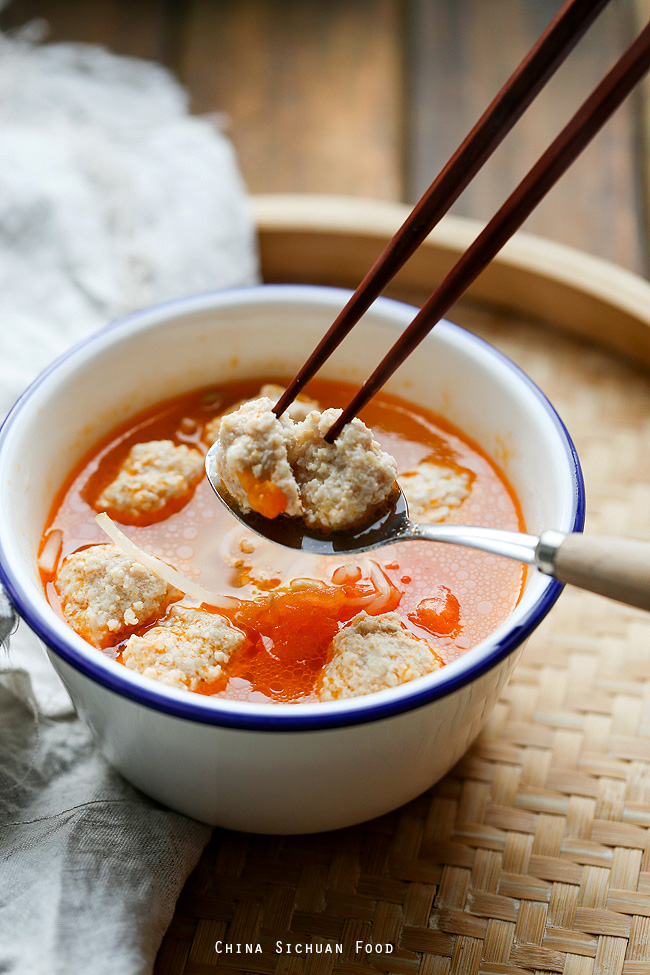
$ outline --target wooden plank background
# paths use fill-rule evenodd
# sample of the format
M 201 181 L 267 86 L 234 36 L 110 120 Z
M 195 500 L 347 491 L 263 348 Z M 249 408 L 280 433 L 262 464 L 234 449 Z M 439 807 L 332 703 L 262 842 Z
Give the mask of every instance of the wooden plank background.
M 251 193 L 310 192 L 415 201 L 560 5 L 560 0 L 335 0 L 73 0 L 15 0 L 0 15 L 0 28 L 12 30 L 34 17 L 49 22 L 49 40 L 80 40 L 104 44 L 119 53 L 157 59 L 171 67 L 189 90 L 193 111 L 222 113 L 237 150 L 243 173 Z M 528 222 L 526 229 L 594 253 L 643 274 L 648 274 L 648 180 L 645 91 L 632 96 Z M 632 36 L 635 26 L 650 15 L 648 0 L 614 0 L 571 57 L 451 212 L 484 219 L 494 211 Z

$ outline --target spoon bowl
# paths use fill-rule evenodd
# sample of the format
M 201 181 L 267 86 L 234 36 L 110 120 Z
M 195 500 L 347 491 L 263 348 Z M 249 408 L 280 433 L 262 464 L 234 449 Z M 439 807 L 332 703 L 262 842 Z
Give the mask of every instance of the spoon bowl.
M 339 555 L 369 551 L 411 537 L 410 533 L 416 526 L 409 520 L 407 502 L 402 492 L 398 488 L 373 519 L 353 529 L 326 533 L 312 529 L 301 520 L 281 515 L 273 519 L 267 518 L 252 510 L 245 513 L 225 487 L 216 466 L 216 443 L 208 450 L 205 461 L 205 468 L 208 479 L 216 495 L 224 506 L 245 526 L 257 534 L 280 545 L 314 555 Z
M 362 553 L 403 541 L 425 540 L 454 543 L 480 549 L 529 564 L 535 564 L 535 552 L 540 539 L 536 536 L 510 531 L 472 526 L 415 523 L 409 518 L 407 499 L 398 484 L 385 503 L 366 521 L 350 529 L 324 532 L 312 528 L 297 518 L 282 516 L 270 519 L 252 510 L 245 512 L 225 487 L 216 465 L 217 444 L 207 451 L 205 463 L 206 474 L 215 494 L 232 515 L 253 532 L 277 544 L 315 555 L 342 555 Z
M 530 565 L 559 580 L 643 609 L 650 609 L 650 543 L 612 538 L 593 538 L 577 533 L 566 534 L 555 530 L 544 531 L 539 536 L 495 528 L 449 524 L 424 524 L 413 522 L 409 517 L 406 499 L 399 485 L 370 521 L 350 529 L 319 534 L 299 519 L 284 516 L 268 519 L 254 511 L 244 512 L 226 489 L 216 468 L 216 443 L 207 452 L 205 466 L 207 477 L 218 498 L 241 523 L 257 534 L 280 545 L 317 555 L 354 555 L 399 542 L 422 540 L 455 544 L 484 551 Z

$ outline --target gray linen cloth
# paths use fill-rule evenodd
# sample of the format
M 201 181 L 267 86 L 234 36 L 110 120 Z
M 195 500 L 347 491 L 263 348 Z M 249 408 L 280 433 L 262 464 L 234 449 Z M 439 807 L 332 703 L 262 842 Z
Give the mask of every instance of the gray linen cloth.
M 36 45 L 28 31 L 16 38 L 0 37 L 0 418 L 6 413 L 21 390 L 52 357 L 95 328 L 138 306 L 192 292 L 256 282 L 258 276 L 254 234 L 232 148 L 214 120 L 189 117 L 184 91 L 161 66 L 114 56 L 99 48 L 76 44 Z M 149 972 L 183 884 L 209 838 L 209 829 L 146 798 L 121 778 L 98 753 L 38 642 L 23 623 L 15 630 L 11 607 L 0 591 L 0 857 L 0 972 L 18 975 L 134 975 Z

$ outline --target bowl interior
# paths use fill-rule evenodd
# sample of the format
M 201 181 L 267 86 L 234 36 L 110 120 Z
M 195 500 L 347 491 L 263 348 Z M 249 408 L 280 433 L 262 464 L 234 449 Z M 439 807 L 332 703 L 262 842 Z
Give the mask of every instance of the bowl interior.
M 61 623 L 44 598 L 37 570 L 36 553 L 54 495 L 71 469 L 103 434 L 132 414 L 160 400 L 200 386 L 240 377 L 293 373 L 311 351 L 346 300 L 347 293 L 334 289 L 287 286 L 267 286 L 184 299 L 137 313 L 101 331 L 62 358 L 39 377 L 10 416 L 0 436 L 0 551 L 5 579 L 14 597 L 41 635 L 55 634 L 86 658 L 99 655 Z M 580 517 L 580 477 L 569 439 L 557 416 L 535 386 L 508 360 L 469 333 L 443 321 L 396 373 L 386 389 L 442 414 L 481 445 L 503 468 L 520 498 L 528 530 L 536 533 L 549 527 L 572 531 Z M 323 376 L 359 383 L 368 375 L 415 313 L 413 307 L 380 298 L 321 371 Z M 538 573 L 531 573 L 511 626 L 530 612 L 552 583 Z M 158 692 L 175 697 L 184 693 L 157 687 Z M 126 680 L 146 680 L 129 671 Z M 444 669 L 463 667 L 463 658 Z M 111 660 L 101 665 L 125 670 Z M 213 702 L 202 698 L 201 707 L 211 707 Z M 490 650 L 473 649 L 465 657 Z

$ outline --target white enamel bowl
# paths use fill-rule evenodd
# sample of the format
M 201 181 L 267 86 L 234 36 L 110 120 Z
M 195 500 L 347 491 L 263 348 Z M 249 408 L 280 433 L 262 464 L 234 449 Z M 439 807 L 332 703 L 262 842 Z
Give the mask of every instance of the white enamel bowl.
M 557 582 L 532 571 L 516 611 L 491 636 L 461 658 L 427 677 L 375 695 L 318 705 L 273 705 L 220 701 L 166 687 L 121 666 L 84 642 L 55 615 L 44 597 L 37 570 L 37 548 L 54 495 L 69 471 L 102 435 L 129 416 L 155 402 L 190 389 L 238 377 L 293 373 L 328 327 L 348 295 L 339 290 L 305 286 L 263 286 L 182 299 L 130 315 L 92 336 L 48 368 L 21 398 L 0 431 L 0 576 L 17 610 L 40 637 L 77 708 L 109 761 L 140 789 L 173 808 L 207 822 L 241 830 L 280 833 L 308 832 L 346 826 L 387 812 L 421 793 L 452 767 L 479 732 L 510 675 L 526 638 L 551 608 L 561 589 Z M 536 386 L 510 361 L 470 333 L 442 322 L 401 368 L 388 389 L 444 415 L 501 462 L 522 503 L 528 530 L 582 530 L 584 509 L 582 479 L 573 445 L 557 414 Z M 380 298 L 323 370 L 322 375 L 360 383 L 416 312 L 407 305 Z

